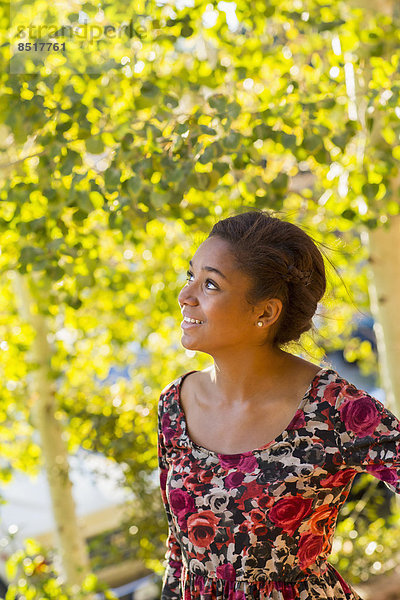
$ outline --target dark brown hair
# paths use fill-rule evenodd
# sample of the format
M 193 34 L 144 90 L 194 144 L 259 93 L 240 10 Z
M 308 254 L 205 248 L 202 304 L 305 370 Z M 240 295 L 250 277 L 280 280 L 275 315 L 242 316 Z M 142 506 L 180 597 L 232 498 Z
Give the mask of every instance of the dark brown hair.
M 254 210 L 221 220 L 214 225 L 208 237 L 217 236 L 229 242 L 239 269 L 249 276 L 253 283 L 246 299 L 249 304 L 254 305 L 267 298 L 280 298 L 283 305 L 282 310 L 276 325 L 276 329 L 272 344 L 278 346 L 298 340 L 302 334 L 313 327 L 312 320 L 318 305 L 326 290 L 326 280 L 323 256 L 311 237 L 299 227 L 289 222 L 273 216 L 267 212 L 260 210 Z

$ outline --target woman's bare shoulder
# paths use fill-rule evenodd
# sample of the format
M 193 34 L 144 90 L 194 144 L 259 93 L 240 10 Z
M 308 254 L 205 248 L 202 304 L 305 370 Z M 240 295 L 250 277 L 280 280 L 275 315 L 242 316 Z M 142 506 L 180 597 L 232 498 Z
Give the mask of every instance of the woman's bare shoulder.
M 181 386 L 180 393 L 180 398 L 183 408 L 187 407 L 191 403 L 197 398 L 200 397 L 206 388 L 207 384 L 209 385 L 211 380 L 211 371 L 213 367 L 211 366 L 202 370 L 193 372 L 185 378 Z

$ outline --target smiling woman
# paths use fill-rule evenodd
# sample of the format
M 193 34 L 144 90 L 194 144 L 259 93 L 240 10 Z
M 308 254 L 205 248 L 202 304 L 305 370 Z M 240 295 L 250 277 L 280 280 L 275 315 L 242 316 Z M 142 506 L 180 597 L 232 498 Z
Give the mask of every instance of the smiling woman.
M 178 298 L 182 313 L 182 347 L 211 355 L 214 364 L 202 371 L 189 371 L 164 388 L 160 396 L 158 443 L 161 491 L 169 524 L 167 563 L 161 600 L 358 600 L 358 596 L 328 562 L 338 511 L 344 503 L 356 473 L 367 471 L 400 493 L 400 421 L 377 400 L 351 384 L 331 368 L 313 364 L 284 350 L 285 343 L 296 340 L 312 326 L 312 318 L 326 287 L 323 257 L 312 239 L 298 227 L 262 211 L 252 211 L 219 221 L 191 259 L 188 279 Z

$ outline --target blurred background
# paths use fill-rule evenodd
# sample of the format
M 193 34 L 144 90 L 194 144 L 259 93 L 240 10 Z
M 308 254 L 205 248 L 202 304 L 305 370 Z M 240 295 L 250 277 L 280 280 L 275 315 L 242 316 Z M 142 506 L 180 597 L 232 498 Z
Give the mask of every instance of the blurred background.
M 329 288 L 314 318 L 314 329 L 286 349 L 321 366 L 329 365 L 400 416 L 400 321 L 397 314 L 400 295 L 400 65 L 400 5 L 394 0 L 301 0 L 273 1 L 139 0 L 134 3 L 74 2 L 0 2 L 1 71 L 0 122 L 0 483 L 0 596 L 9 600 L 108 598 L 151 600 L 159 597 L 167 528 L 158 488 L 156 449 L 156 406 L 161 390 L 182 373 L 210 365 L 209 357 L 182 348 L 178 294 L 184 284 L 189 260 L 216 221 L 241 211 L 265 208 L 300 226 L 311 235 L 325 256 Z M 399 545 L 400 511 L 395 495 L 379 480 L 358 475 L 340 516 L 330 561 L 366 600 L 400 599 Z

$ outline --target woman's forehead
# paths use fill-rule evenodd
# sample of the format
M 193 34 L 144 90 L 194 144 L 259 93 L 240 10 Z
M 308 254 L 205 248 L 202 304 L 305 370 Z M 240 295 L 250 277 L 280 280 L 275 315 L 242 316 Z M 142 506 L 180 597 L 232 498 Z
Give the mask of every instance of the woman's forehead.
M 197 249 L 194 256 L 195 258 L 199 257 L 207 256 L 207 258 L 211 258 L 215 257 L 216 259 L 225 260 L 230 263 L 233 261 L 233 255 L 230 243 L 226 240 L 215 236 L 213 236 L 204 240 Z
M 250 279 L 238 265 L 229 242 L 223 239 L 213 236 L 208 238 L 199 246 L 194 255 L 191 262 L 195 268 L 200 269 L 207 267 L 214 267 L 223 272 L 227 279 L 236 281 L 241 280 L 245 281 L 249 283 Z

